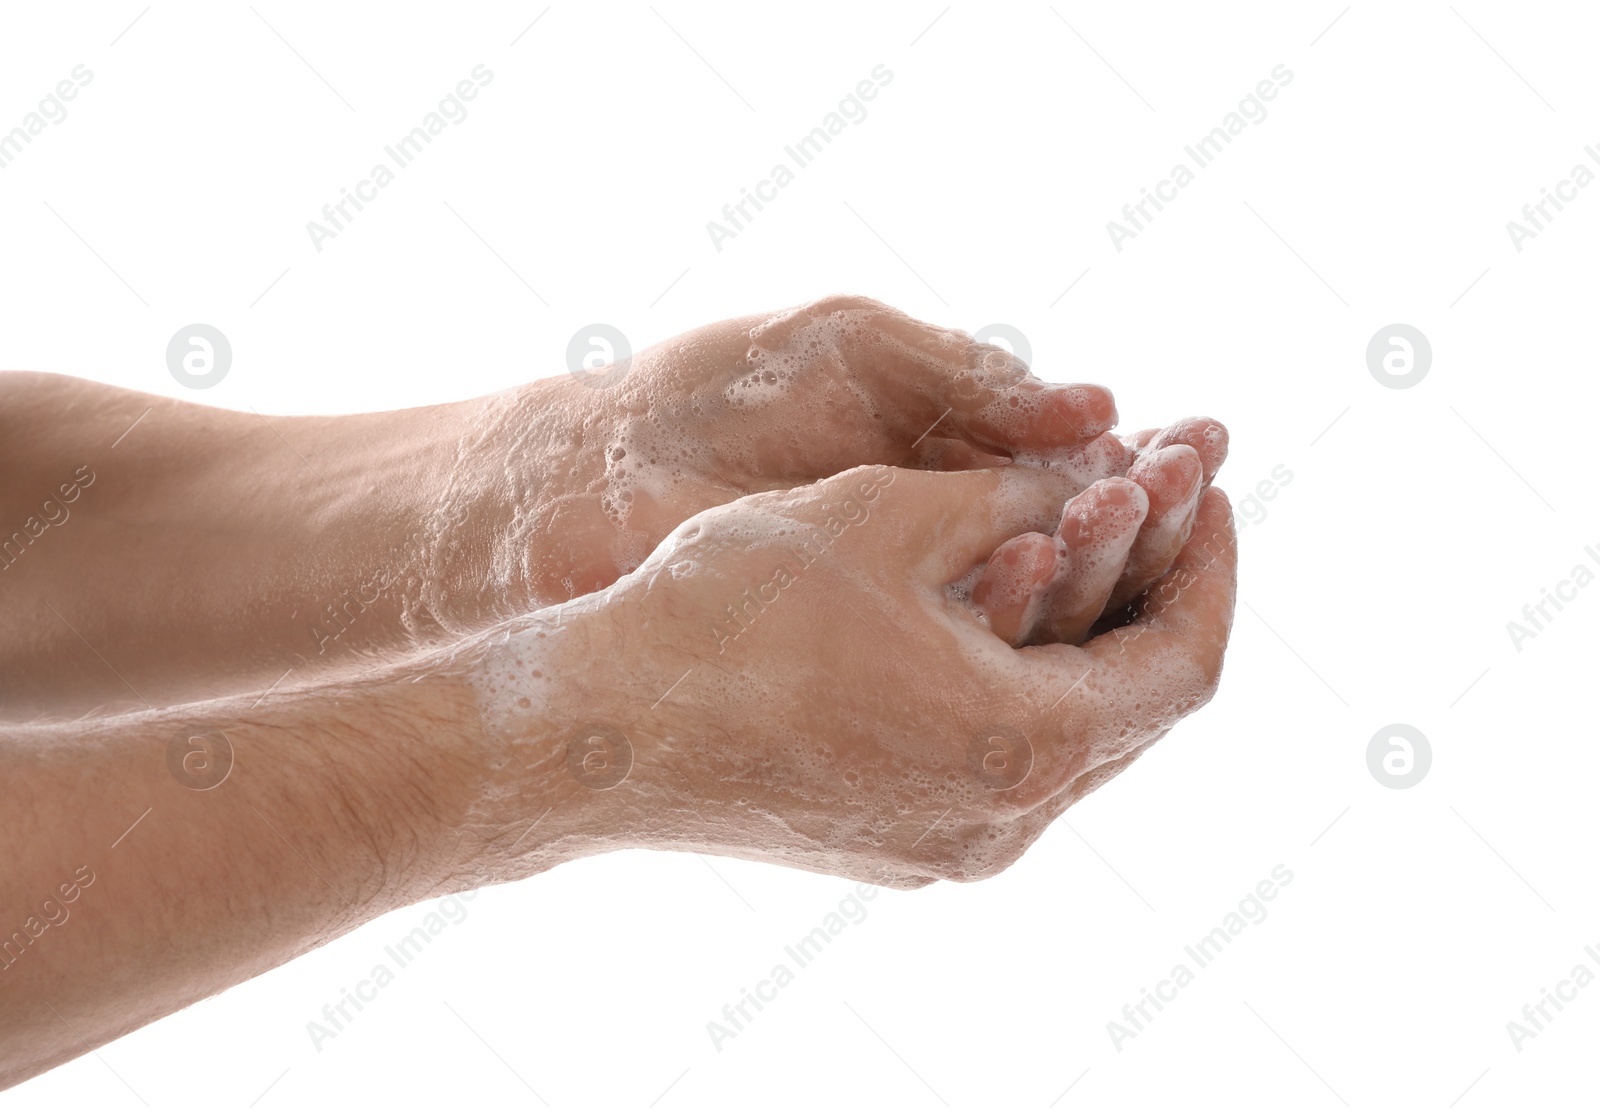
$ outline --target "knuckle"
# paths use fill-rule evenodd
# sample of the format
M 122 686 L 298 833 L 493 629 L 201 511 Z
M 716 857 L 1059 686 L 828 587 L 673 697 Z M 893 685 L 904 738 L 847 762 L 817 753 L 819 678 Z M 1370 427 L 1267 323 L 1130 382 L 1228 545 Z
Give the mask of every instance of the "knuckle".
M 1016 862 L 1031 841 L 1020 825 L 1010 821 L 978 821 L 961 826 L 955 836 L 926 851 L 916 869 L 945 881 L 960 882 L 975 882 L 992 878 Z
M 805 304 L 803 310 L 813 316 L 827 316 L 835 313 L 854 312 L 896 312 L 885 303 L 861 294 L 829 294 Z
M 1013 353 L 995 345 L 973 341 L 969 357 L 974 373 L 983 386 L 993 389 L 1003 389 L 1017 386 L 1030 381 L 1034 378 L 1028 365 Z
M 1055 814 L 1076 803 L 1115 777 L 1129 766 L 1152 745 L 1167 733 L 1162 730 L 1112 760 L 1101 763 L 1086 771 L 1073 780 L 1062 795 L 1060 808 L 1055 810 Z

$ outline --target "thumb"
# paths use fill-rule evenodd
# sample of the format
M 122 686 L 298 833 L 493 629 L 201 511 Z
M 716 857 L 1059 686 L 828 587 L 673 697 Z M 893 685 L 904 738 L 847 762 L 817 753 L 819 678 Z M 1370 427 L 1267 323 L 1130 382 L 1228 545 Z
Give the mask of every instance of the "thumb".
M 882 406 L 885 415 L 912 448 L 930 436 L 955 437 L 988 452 L 1046 451 L 1089 442 L 1112 428 L 1118 419 L 1113 398 L 1106 388 L 1092 384 L 1052 385 L 1033 376 L 1023 360 L 999 347 L 980 343 L 964 332 L 925 323 L 875 300 L 848 295 L 824 298 L 780 318 L 784 328 L 793 329 L 797 322 L 829 318 L 839 321 L 842 354 L 850 372 Z
M 1074 489 L 1065 477 L 1039 469 L 1015 465 L 1002 468 L 962 472 L 933 472 L 896 468 L 884 469 L 889 476 L 882 509 L 898 527 L 893 536 L 908 566 L 932 583 L 945 584 L 957 579 L 988 558 L 1002 543 L 1027 532 L 1052 534 Z

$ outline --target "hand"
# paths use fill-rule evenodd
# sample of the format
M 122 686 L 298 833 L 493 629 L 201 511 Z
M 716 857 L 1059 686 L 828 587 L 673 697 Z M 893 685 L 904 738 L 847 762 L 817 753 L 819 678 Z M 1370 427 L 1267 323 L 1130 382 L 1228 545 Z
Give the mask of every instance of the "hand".
M 1068 501 L 1054 536 L 1030 531 L 1002 544 L 977 576 L 971 597 L 996 635 L 1016 646 L 1035 641 L 1077 644 L 1100 622 L 1125 609 L 1167 571 L 1189 538 L 1201 500 L 1226 452 L 1226 430 L 1210 419 L 1186 419 L 1163 431 L 1147 430 L 1135 438 L 1126 478 L 1112 477 L 1098 480 Z
M 1050 528 L 1061 504 L 1060 476 L 1022 467 L 945 474 L 886 468 L 855 469 L 814 485 L 748 497 L 695 516 L 612 589 L 404 661 L 369 661 L 361 676 L 130 714 L 0 727 L 0 745 L 19 775 L 0 783 L 0 836 L 16 861 L 0 883 L 7 908 L 40 910 L 51 922 L 14 942 L 0 986 L 0 1089 L 288 960 L 371 918 L 423 899 L 528 874 L 571 858 L 628 846 L 691 849 L 765 860 L 902 887 L 989 876 L 1014 861 L 1062 810 L 1121 769 L 1214 691 L 1233 608 L 1233 533 L 1225 497 L 1207 492 L 1193 537 L 1133 623 L 1085 644 L 1009 648 L 953 589 L 1010 536 Z
M 528 605 L 558 602 L 601 588 L 638 565 L 673 528 L 700 510 L 755 492 L 793 487 L 863 464 L 885 464 L 952 470 L 1026 462 L 1061 475 L 1068 498 L 1107 476 L 1128 475 L 1150 488 L 1151 512 L 1115 601 L 1120 605 L 1140 594 L 1180 549 L 1199 496 L 1226 456 L 1226 430 L 1210 419 L 1189 419 L 1162 431 L 1146 431 L 1135 449 L 1108 432 L 1118 418 L 1110 392 L 1096 385 L 1051 386 L 1038 379 L 1013 355 L 956 331 L 925 324 L 871 299 L 838 295 L 773 315 L 748 316 L 706 326 L 639 352 L 614 384 L 616 368 L 579 381 L 564 378 L 534 384 L 529 405 L 510 409 L 507 431 L 533 424 L 581 431 L 542 472 L 563 479 L 529 495 L 536 505 L 495 516 L 524 524 L 526 536 L 512 536 L 510 561 L 530 552 L 533 588 Z M 526 438 L 509 434 L 499 439 L 523 454 Z M 515 455 L 503 464 L 508 477 L 527 467 Z
M 870 299 L 839 295 L 783 312 L 720 321 L 652 346 L 633 357 L 619 382 L 614 368 L 578 380 L 565 377 L 534 383 L 500 423 L 506 435 L 484 437 L 484 444 L 509 443 L 517 452 L 504 463 L 508 476 L 525 468 L 523 427 L 580 430 L 540 472 L 563 480 L 532 492 L 536 508 L 517 508 L 516 520 L 530 523 L 525 547 L 533 551 L 533 605 L 573 598 L 607 585 L 639 564 L 670 531 L 695 513 L 753 492 L 793 487 L 866 463 L 953 469 L 1004 463 L 1016 452 L 1049 456 L 1057 470 L 1081 476 L 1080 488 L 1129 455 L 1116 438 L 1101 438 L 1116 421 L 1114 401 L 1102 386 L 1047 386 L 1010 354 L 954 331 L 926 325 Z
M 619 846 L 690 849 L 781 863 L 902 887 L 989 876 L 1014 861 L 1061 811 L 1126 766 L 1215 691 L 1233 611 L 1235 550 L 1231 514 L 1220 490 L 1205 493 L 1193 536 L 1129 625 L 1077 647 L 1057 644 L 1014 649 L 991 633 L 951 588 L 1010 537 L 1050 527 L 1060 514 L 1059 479 L 1024 467 L 942 474 L 879 467 L 856 469 L 803 488 L 757 495 L 701 513 L 676 529 L 638 569 L 611 589 L 568 606 L 558 627 L 525 623 L 491 638 L 476 673 L 508 782 L 496 792 L 504 832 L 519 832 L 547 806 L 548 794 L 519 800 L 520 777 L 545 785 L 594 756 L 595 784 L 567 795 L 540 828 L 547 845 L 573 855 Z M 551 709 L 586 708 L 564 733 L 539 735 Z M 505 868 L 511 875 L 529 872 L 532 858 Z
M 1109 604 L 1113 609 L 1142 592 L 1182 545 L 1202 488 L 1225 456 L 1226 434 L 1216 423 L 1194 418 L 1128 446 L 1107 430 L 1116 413 L 1102 387 L 1047 387 L 1007 353 L 859 298 L 831 298 L 785 313 L 713 324 L 642 352 L 618 385 L 599 391 L 563 375 L 485 398 L 411 410 L 323 417 L 274 417 L 213 409 L 58 376 L 11 373 L 0 378 L 0 468 L 11 480 L 0 506 L 9 521 L 28 524 L 5 560 L 13 605 L 0 615 L 0 701 L 11 718 L 163 705 L 308 680 L 437 644 L 606 586 L 637 565 L 686 517 L 749 492 L 789 488 L 868 462 L 951 469 L 1030 463 L 1058 478 L 1062 504 L 1103 478 L 1127 474 L 1146 491 L 1148 506 Z M 1082 602 L 1051 586 L 1018 640 L 1068 638 Z M 95 477 L 81 503 L 44 508 L 72 526 L 43 535 L 50 558 L 22 560 L 44 529 L 37 497 L 75 475 Z M 1083 581 L 1064 566 L 1050 573 L 1060 583 Z M 101 467 L 109 444 L 117 443 L 116 467 Z

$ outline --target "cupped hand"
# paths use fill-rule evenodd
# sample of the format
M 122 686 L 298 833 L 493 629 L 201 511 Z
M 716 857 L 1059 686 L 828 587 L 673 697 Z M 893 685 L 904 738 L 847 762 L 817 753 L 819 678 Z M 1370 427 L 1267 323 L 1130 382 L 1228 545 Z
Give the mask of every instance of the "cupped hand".
M 510 548 L 523 554 L 536 603 L 567 600 L 607 585 L 634 568 L 679 524 L 700 511 L 752 493 L 807 484 L 856 466 L 883 464 L 949 471 L 1025 462 L 1056 473 L 1068 498 L 1107 476 L 1126 475 L 1151 486 L 1150 527 L 1143 531 L 1118 602 L 1137 596 L 1180 548 L 1203 485 L 1189 482 L 1200 473 L 1207 484 L 1226 453 L 1226 431 L 1209 419 L 1188 419 L 1131 447 L 1109 432 L 1118 418 L 1110 392 L 1096 385 L 1047 385 L 1012 354 L 952 329 L 926 324 L 869 298 L 835 295 L 784 312 L 719 321 L 643 350 L 625 364 L 557 381 L 535 401 L 558 418 L 547 427 L 573 432 L 554 438 L 558 458 L 547 471 L 556 478 L 508 516 L 520 532 Z M 504 471 L 517 475 L 525 442 L 517 439 Z M 1197 462 L 1174 461 L 1184 445 L 1194 448 Z M 538 425 L 529 415 L 512 411 L 511 424 Z
M 1235 547 L 1230 509 L 1220 490 L 1204 493 L 1191 539 L 1142 601 L 1131 624 L 1078 646 L 1054 644 L 1013 649 L 976 616 L 957 586 L 1011 537 L 1052 528 L 1062 512 L 1058 478 L 1020 467 L 945 474 L 869 466 L 803 487 L 760 494 L 703 512 L 675 530 L 638 569 L 611 589 L 568 607 L 562 626 L 582 633 L 572 660 L 543 659 L 535 682 L 525 642 L 502 646 L 492 696 L 513 719 L 497 721 L 505 738 L 518 738 L 519 686 L 555 706 L 550 686 L 576 686 L 593 720 L 566 746 L 528 760 L 557 766 L 587 739 L 624 740 L 630 763 L 621 782 L 578 794 L 587 839 L 600 845 L 690 849 L 788 864 L 900 887 L 989 876 L 1015 860 L 1065 808 L 1123 768 L 1214 693 L 1234 607 Z
M 1033 531 L 1007 540 L 975 575 L 970 597 L 997 636 L 1015 645 L 1050 642 L 1079 643 L 1097 625 L 1111 621 L 1167 572 L 1189 538 L 1204 495 L 1226 453 L 1226 429 L 1210 419 L 1186 419 L 1162 431 L 1143 431 L 1129 445 L 1127 474 L 1101 478 L 1068 500 L 1053 536 Z

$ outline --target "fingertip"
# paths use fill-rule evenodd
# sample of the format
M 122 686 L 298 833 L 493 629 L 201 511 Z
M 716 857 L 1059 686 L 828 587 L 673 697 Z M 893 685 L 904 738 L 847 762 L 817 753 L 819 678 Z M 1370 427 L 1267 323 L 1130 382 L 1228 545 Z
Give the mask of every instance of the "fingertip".
M 1148 510 L 1148 497 L 1143 487 L 1134 481 L 1122 476 L 1115 476 L 1097 481 L 1091 488 L 1103 502 L 1109 505 L 1131 505 L 1137 509 Z
M 1112 519 L 1120 526 L 1137 528 L 1148 514 L 1150 503 L 1144 488 L 1137 482 L 1118 476 L 1104 478 L 1096 481 L 1066 504 L 1063 510 L 1061 531 L 1064 538 L 1069 530 L 1075 528 L 1081 533 L 1087 533 L 1095 523 Z
M 1226 460 L 1230 443 L 1230 433 L 1224 424 L 1212 418 L 1196 419 L 1201 422 L 1200 435 L 1205 440 L 1206 449 L 1201 451 L 1203 458 L 1208 457 L 1215 460 L 1215 466 L 1220 467 L 1221 463 Z
M 998 387 L 990 382 L 964 397 L 945 402 L 939 418 L 950 432 L 984 451 L 995 454 L 1042 453 L 1084 445 L 1104 433 L 1115 420 L 1115 405 L 1102 387 L 1050 386 L 1031 379 Z
M 1094 384 L 1076 384 L 1067 386 L 1049 388 L 1053 396 L 1052 404 L 1056 418 L 1065 425 L 1073 443 L 1087 443 L 1107 432 L 1117 424 L 1118 418 L 1114 397 L 1108 388 Z
M 1089 489 L 1097 500 L 1107 505 L 1126 505 L 1132 501 L 1134 491 L 1139 491 L 1138 485 L 1121 477 L 1108 477 L 1094 483 Z
M 1142 455 L 1129 470 L 1128 478 L 1145 488 L 1150 497 L 1152 512 L 1158 514 L 1185 501 L 1194 495 L 1203 482 L 1204 468 L 1199 453 L 1191 445 L 1180 443 L 1163 447 Z
M 1209 483 L 1226 459 L 1229 445 L 1229 432 L 1221 422 L 1205 416 L 1197 416 L 1182 419 L 1163 430 L 1148 444 L 1151 449 L 1159 449 L 1180 444 L 1188 445 L 1198 453 L 1204 470 L 1204 482 Z
M 1035 620 L 1044 591 L 1056 574 L 1057 562 L 1057 547 L 1054 539 L 1040 533 L 1026 533 L 1008 540 L 995 550 L 972 589 L 971 603 L 987 621 L 993 635 L 1014 646 L 1028 636 Z

